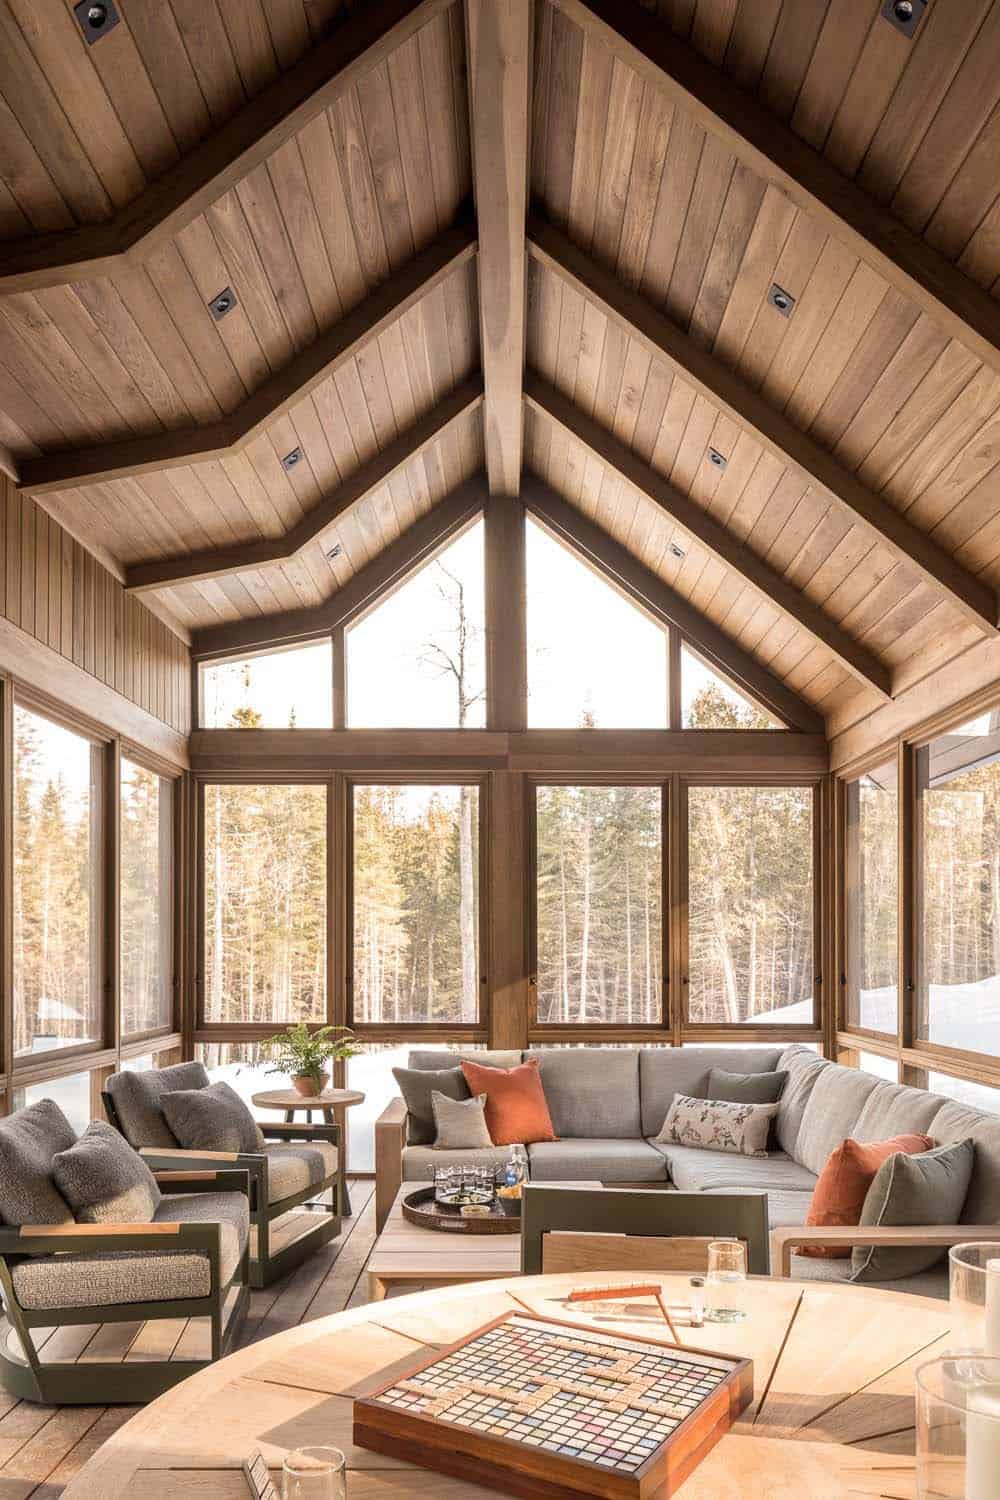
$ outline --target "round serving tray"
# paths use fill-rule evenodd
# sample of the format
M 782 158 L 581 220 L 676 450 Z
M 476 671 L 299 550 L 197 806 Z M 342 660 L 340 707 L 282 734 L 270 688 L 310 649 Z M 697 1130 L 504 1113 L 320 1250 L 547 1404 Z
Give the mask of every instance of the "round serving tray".
M 458 1209 L 443 1208 L 434 1201 L 434 1188 L 423 1188 L 406 1195 L 402 1201 L 403 1216 L 410 1222 L 424 1228 L 447 1232 L 456 1232 L 464 1234 L 519 1234 L 521 1225 L 520 1213 L 508 1214 L 494 1205 L 486 1215 L 463 1217 Z

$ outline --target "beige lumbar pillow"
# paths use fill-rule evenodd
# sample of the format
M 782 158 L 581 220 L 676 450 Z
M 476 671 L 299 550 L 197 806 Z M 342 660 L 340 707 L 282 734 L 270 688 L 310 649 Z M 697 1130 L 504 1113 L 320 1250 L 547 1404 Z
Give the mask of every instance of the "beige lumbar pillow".
M 482 1094 L 466 1100 L 453 1100 L 435 1089 L 430 1096 L 436 1129 L 434 1149 L 478 1149 L 491 1148 L 493 1143 L 486 1125 L 485 1114 L 486 1095 Z
M 674 1096 L 656 1142 L 663 1144 L 677 1144 L 756 1157 L 765 1157 L 769 1129 L 779 1104 L 751 1104 L 699 1099 L 679 1094 Z

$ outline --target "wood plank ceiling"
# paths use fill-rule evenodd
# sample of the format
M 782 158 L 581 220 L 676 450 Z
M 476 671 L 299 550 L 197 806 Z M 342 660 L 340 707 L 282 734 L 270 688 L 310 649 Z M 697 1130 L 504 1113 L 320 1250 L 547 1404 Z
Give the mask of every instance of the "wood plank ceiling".
M 269 615 L 320 605 L 481 467 L 494 493 L 515 493 L 522 463 L 840 730 L 996 629 L 1000 562 L 1000 0 L 930 1 L 909 37 L 884 17 L 882 0 L 536 0 L 530 35 L 527 0 L 160 0 L 118 0 L 121 23 L 88 48 L 66 0 L 0 0 L 0 443 L 26 491 L 180 626 L 195 632 L 246 619 L 264 639 Z M 229 287 L 237 306 L 216 322 L 205 304 Z M 793 298 L 789 317 L 768 300 L 773 285 Z

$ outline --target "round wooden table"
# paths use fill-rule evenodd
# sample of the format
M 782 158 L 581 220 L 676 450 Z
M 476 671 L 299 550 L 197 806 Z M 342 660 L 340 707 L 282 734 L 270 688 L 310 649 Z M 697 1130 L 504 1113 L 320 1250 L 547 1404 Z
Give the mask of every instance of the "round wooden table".
M 290 1448 L 332 1442 L 349 1456 L 349 1500 L 486 1500 L 494 1492 L 360 1448 L 352 1444 L 352 1398 L 394 1379 L 418 1358 L 512 1310 L 581 1322 L 581 1303 L 568 1309 L 562 1299 L 571 1286 L 628 1284 L 620 1274 L 515 1278 L 428 1291 L 364 1306 L 296 1327 L 246 1348 L 184 1382 L 127 1422 L 99 1449 L 64 1491 L 64 1500 L 188 1500 L 199 1495 L 247 1500 L 240 1464 L 251 1448 L 260 1448 L 280 1489 L 281 1458 Z M 913 1371 L 947 1345 L 947 1303 L 851 1286 L 759 1279 L 747 1283 L 748 1319 L 740 1324 L 679 1330 L 690 1346 L 749 1356 L 754 1360 L 754 1402 L 677 1492 L 683 1500 L 915 1500 Z M 595 1328 L 662 1338 L 663 1326 L 652 1303 L 635 1303 L 609 1323 L 600 1309 L 584 1316 Z M 687 1277 L 659 1277 L 668 1299 L 685 1296 Z
M 256 1108 L 282 1110 L 286 1123 L 292 1123 L 296 1113 L 305 1112 L 307 1123 L 312 1123 L 313 1112 L 322 1113 L 324 1121 L 329 1124 L 338 1123 L 341 1128 L 341 1149 L 346 1152 L 346 1109 L 364 1102 L 366 1095 L 361 1091 L 346 1089 L 327 1089 L 320 1095 L 304 1096 L 293 1088 L 260 1092 L 251 1097 Z M 342 1174 L 342 1209 L 344 1216 L 351 1217 L 352 1213 L 345 1170 Z

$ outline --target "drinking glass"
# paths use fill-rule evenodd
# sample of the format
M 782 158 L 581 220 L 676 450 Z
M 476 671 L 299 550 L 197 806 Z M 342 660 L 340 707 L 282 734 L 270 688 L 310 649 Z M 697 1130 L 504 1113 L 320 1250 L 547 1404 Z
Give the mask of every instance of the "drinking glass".
M 1000 1242 L 965 1242 L 952 1247 L 949 1252 L 950 1310 L 951 1315 L 949 1344 L 951 1348 L 977 1352 L 1000 1360 Z
M 283 1500 L 346 1500 L 346 1460 L 343 1452 L 331 1446 L 312 1446 L 287 1453 L 283 1463 Z
M 968 1350 L 926 1362 L 916 1372 L 917 1424 L 916 1478 L 918 1500 L 996 1500 L 1000 1478 L 1000 1359 L 989 1359 Z
M 746 1246 L 739 1240 L 721 1240 L 709 1243 L 705 1293 L 705 1319 L 710 1322 L 731 1323 L 743 1320 L 747 1316 L 743 1304 L 743 1294 L 747 1273 Z

